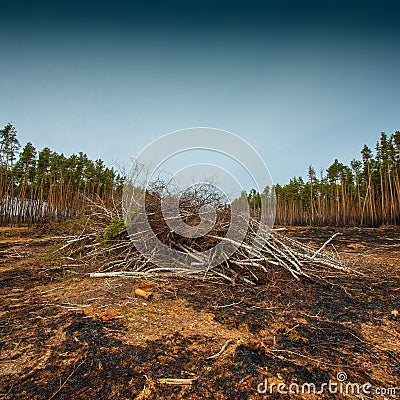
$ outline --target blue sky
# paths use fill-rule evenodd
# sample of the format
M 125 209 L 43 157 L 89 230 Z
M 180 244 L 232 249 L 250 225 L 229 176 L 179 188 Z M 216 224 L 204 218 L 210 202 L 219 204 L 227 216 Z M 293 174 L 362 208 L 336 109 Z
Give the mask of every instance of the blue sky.
M 66 154 L 83 151 L 93 158 L 102 158 L 108 164 L 127 162 L 151 141 L 171 131 L 196 126 L 210 126 L 230 131 L 242 137 L 256 148 L 267 164 L 275 181 L 285 183 L 293 176 L 306 175 L 308 164 L 325 169 L 338 157 L 344 163 L 358 156 L 363 143 L 373 146 L 381 131 L 389 133 L 400 129 L 400 46 L 399 7 L 393 1 L 335 2 L 214 2 L 82 2 L 54 3 L 17 1 L 3 4 L 0 19 L 0 126 L 11 120 L 16 127 L 22 144 L 31 141 L 38 149 L 46 146 Z

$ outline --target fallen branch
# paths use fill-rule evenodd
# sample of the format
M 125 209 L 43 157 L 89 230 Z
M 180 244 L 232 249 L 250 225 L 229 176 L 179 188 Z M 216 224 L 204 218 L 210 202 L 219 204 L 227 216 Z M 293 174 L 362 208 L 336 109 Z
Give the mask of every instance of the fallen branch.
M 117 210 L 108 210 L 103 203 L 92 214 L 90 222 L 85 224 L 85 229 L 75 238 L 69 238 L 60 249 L 66 253 L 65 260 L 76 265 L 76 260 L 92 269 L 91 278 L 133 277 L 135 278 L 168 276 L 172 274 L 176 276 L 203 276 L 203 279 L 222 278 L 234 284 L 241 282 L 251 285 L 256 285 L 267 281 L 271 269 L 282 268 L 286 270 L 297 280 L 304 278 L 327 282 L 344 273 L 348 274 L 348 269 L 343 260 L 333 254 L 324 251 L 339 233 L 332 235 L 318 250 L 284 235 L 281 229 L 273 230 L 266 229 L 260 222 L 252 218 L 241 228 L 244 232 L 237 232 L 241 240 L 236 240 L 226 235 L 231 219 L 230 211 L 225 207 L 217 208 L 217 217 L 213 228 L 201 237 L 187 237 L 177 234 L 167 225 L 160 207 L 161 195 L 156 193 L 146 197 L 146 217 L 150 226 L 143 230 L 140 224 L 135 235 L 143 238 L 145 245 L 147 239 L 156 236 L 158 240 L 177 254 L 176 263 L 167 265 L 153 263 L 153 257 L 156 258 L 157 248 L 150 248 L 149 254 L 145 256 L 136 249 L 120 219 L 115 226 L 115 233 L 110 237 L 109 232 L 114 232 L 115 216 L 120 216 L 121 212 Z M 187 200 L 181 216 L 184 220 L 198 222 L 198 210 L 206 200 L 194 197 Z M 219 244 L 226 246 L 217 254 L 208 251 Z M 225 248 L 235 250 L 228 258 L 225 253 Z M 216 266 L 214 261 L 217 256 L 220 261 Z M 89 206 L 94 207 L 95 203 L 91 202 Z
M 68 376 L 65 380 L 55 392 L 50 396 L 48 400 L 52 400 L 63 388 L 67 383 L 70 378 L 72 377 L 85 361 L 85 360 L 86 359 L 82 360 L 80 364 L 75 368 L 73 370 Z
M 216 358 L 223 354 L 223 353 L 233 341 L 232 339 L 228 339 L 224 344 L 218 353 L 215 354 L 206 358 L 206 360 L 208 360 Z
M 190 385 L 198 379 L 196 378 L 160 378 L 159 377 L 158 382 L 162 384 L 173 385 Z

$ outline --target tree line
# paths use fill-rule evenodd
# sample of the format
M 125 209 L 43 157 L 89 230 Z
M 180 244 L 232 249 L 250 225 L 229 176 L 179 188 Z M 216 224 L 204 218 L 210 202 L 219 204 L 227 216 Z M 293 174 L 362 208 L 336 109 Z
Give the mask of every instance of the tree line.
M 66 157 L 63 153 L 59 154 L 46 147 L 39 151 L 29 142 L 22 148 L 18 139 L 16 128 L 9 122 L 0 132 L 0 225 L 32 223 L 76 217 L 80 215 L 85 203 L 84 198 L 95 200 L 99 198 L 106 202 L 111 201 L 115 194 L 122 191 L 123 177 L 112 169 L 105 166 L 102 160 L 91 161 L 83 152 Z
M 262 197 L 271 198 L 271 192 L 276 195 L 276 223 L 282 225 L 326 225 L 343 226 L 347 225 L 376 226 L 391 224 L 400 225 L 400 130 L 389 136 L 382 132 L 373 152 L 367 145 L 361 149 L 361 160 L 353 159 L 348 166 L 336 160 L 318 176 L 313 166 L 309 166 L 307 180 L 296 176 L 286 185 L 277 184 L 272 188 L 266 188 L 262 194 L 254 190 L 244 194 L 249 202 L 252 215 L 260 215 Z M 9 122 L 0 132 L 0 225 L 32 223 L 79 217 L 84 210 L 88 199 L 95 201 L 100 200 L 106 204 L 120 198 L 123 190 L 124 175 L 106 166 L 102 160 L 91 161 L 83 152 L 67 157 L 46 147 L 39 151 L 29 142 L 21 149 L 15 127 Z
M 361 160 L 353 159 L 348 166 L 335 159 L 333 163 L 318 176 L 313 166 L 309 166 L 307 180 L 300 177 L 295 177 L 286 185 L 275 185 L 276 201 L 276 223 L 283 225 L 378 226 L 391 224 L 398 225 L 400 221 L 400 130 L 389 136 L 382 132 L 373 152 L 366 144 L 361 151 Z M 253 213 L 260 214 L 261 194 L 253 190 L 248 193 L 248 197 Z

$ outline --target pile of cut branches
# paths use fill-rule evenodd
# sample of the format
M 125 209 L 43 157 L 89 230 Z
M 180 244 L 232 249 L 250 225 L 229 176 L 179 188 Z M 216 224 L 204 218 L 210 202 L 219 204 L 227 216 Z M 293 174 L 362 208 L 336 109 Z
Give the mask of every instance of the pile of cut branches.
M 199 222 L 199 210 L 206 204 L 212 205 L 216 211 L 217 218 L 213 227 L 208 233 L 199 237 L 186 237 L 178 234 L 170 228 L 161 209 L 161 197 L 160 192 L 155 191 L 146 195 L 146 216 L 149 226 L 148 232 L 140 231 L 141 237 L 154 236 L 167 247 L 181 253 L 184 258 L 176 260 L 176 264 L 166 266 L 153 262 L 151 257 L 143 255 L 136 247 L 123 222 L 121 202 L 114 202 L 113 206 L 105 205 L 99 198 L 98 202 L 88 201 L 88 216 L 79 235 L 68 239 L 61 249 L 70 266 L 82 266 L 94 277 L 119 276 L 148 277 L 165 277 L 170 275 L 201 276 L 210 278 L 221 277 L 233 283 L 242 282 L 254 285 L 264 283 L 272 269 L 283 268 L 297 279 L 304 278 L 315 280 L 327 280 L 347 273 L 349 269 L 336 253 L 327 251 L 328 244 L 338 233 L 334 235 L 317 250 L 286 236 L 283 229 L 266 230 L 257 219 L 251 217 L 243 235 L 244 239 L 239 243 L 225 237 L 231 221 L 231 209 L 218 201 L 215 197 L 205 196 L 205 192 L 182 196 L 180 208 L 182 220 L 189 226 L 196 226 Z M 210 266 L 212 260 L 202 255 L 221 242 L 225 242 L 235 247 L 235 251 L 216 265 Z

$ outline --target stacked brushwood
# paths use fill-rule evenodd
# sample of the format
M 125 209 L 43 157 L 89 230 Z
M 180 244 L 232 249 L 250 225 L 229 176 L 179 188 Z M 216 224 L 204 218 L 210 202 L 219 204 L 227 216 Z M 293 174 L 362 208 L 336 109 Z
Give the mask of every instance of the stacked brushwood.
M 244 240 L 239 243 L 232 243 L 237 250 L 218 265 L 210 267 L 207 259 L 201 259 L 201 253 L 228 239 L 225 236 L 231 221 L 231 209 L 206 191 L 194 193 L 186 193 L 181 196 L 180 213 L 182 219 L 188 226 L 196 226 L 199 222 L 199 209 L 206 204 L 212 204 L 217 216 L 214 226 L 206 235 L 194 238 L 178 235 L 168 226 L 161 208 L 161 191 L 154 191 L 146 195 L 146 215 L 152 235 L 156 236 L 163 244 L 192 258 L 193 262 L 188 264 L 164 267 L 156 264 L 139 252 L 130 238 L 123 222 L 121 201 L 114 201 L 112 208 L 99 201 L 87 200 L 89 215 L 83 224 L 81 233 L 77 236 L 69 238 L 61 248 L 68 265 L 72 267 L 81 266 L 94 277 L 121 276 L 164 278 L 170 276 L 191 276 L 209 278 L 222 278 L 234 283 L 245 283 L 255 285 L 266 282 L 271 271 L 281 267 L 297 279 L 327 280 L 349 273 L 349 269 L 335 251 L 328 251 L 328 246 L 337 234 L 333 236 L 318 249 L 306 245 L 285 235 L 284 229 L 265 229 L 256 218 L 251 218 L 244 234 Z

